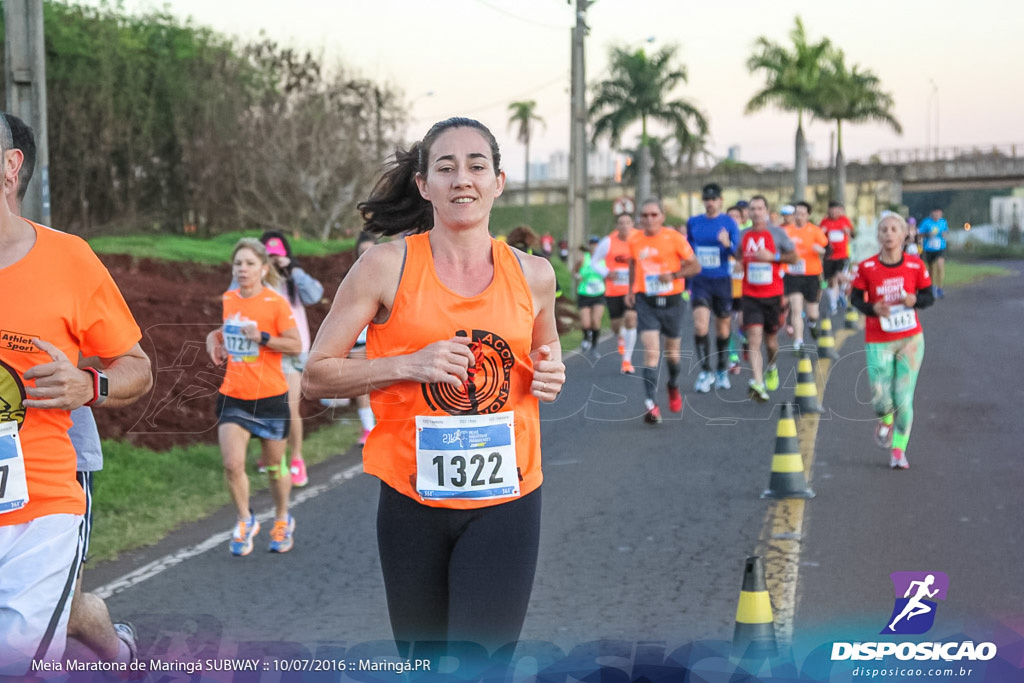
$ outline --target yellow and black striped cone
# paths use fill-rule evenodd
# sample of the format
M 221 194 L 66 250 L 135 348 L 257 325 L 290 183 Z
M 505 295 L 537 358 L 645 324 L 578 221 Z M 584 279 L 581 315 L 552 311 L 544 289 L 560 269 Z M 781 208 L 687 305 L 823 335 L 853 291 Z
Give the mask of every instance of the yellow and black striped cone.
M 812 498 L 816 495 L 808 486 L 804 472 L 804 466 L 799 447 L 793 405 L 788 403 L 782 405 L 782 411 L 777 428 L 777 435 L 769 486 L 761 495 L 761 498 Z
M 824 411 L 819 401 L 812 358 L 809 352 L 802 350 L 797 369 L 797 382 L 795 392 L 795 406 L 799 414 L 816 413 L 823 413 Z
M 849 307 L 846 312 L 845 316 L 844 325 L 845 329 L 858 329 L 859 317 L 856 309 L 852 307 Z
M 839 357 L 835 345 L 835 341 L 832 330 L 832 324 L 831 319 L 827 316 L 823 316 L 819 324 L 819 335 L 817 341 L 818 356 L 836 361 Z
M 766 657 L 775 657 L 778 653 L 771 602 L 766 585 L 763 558 L 759 556 L 751 556 L 746 559 L 742 586 L 737 611 L 731 654 L 736 659 L 760 659 Z

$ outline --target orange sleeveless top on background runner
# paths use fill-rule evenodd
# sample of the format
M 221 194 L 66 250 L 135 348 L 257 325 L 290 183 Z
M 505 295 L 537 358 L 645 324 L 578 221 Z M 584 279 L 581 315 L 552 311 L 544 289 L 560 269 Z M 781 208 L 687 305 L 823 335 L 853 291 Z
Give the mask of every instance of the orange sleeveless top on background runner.
M 368 326 L 367 354 L 370 359 L 409 354 L 435 342 L 468 335 L 476 361 L 465 386 L 400 382 L 370 392 L 371 404 L 378 421 L 364 448 L 364 469 L 399 492 L 428 506 L 464 509 L 488 507 L 534 491 L 542 482 L 538 400 L 529 392 L 534 369 L 530 358 L 534 321 L 532 294 L 521 265 L 512 248 L 492 238 L 493 281 L 477 296 L 464 297 L 448 289 L 436 274 L 428 232 L 405 238 L 406 252 L 402 273 L 388 321 Z

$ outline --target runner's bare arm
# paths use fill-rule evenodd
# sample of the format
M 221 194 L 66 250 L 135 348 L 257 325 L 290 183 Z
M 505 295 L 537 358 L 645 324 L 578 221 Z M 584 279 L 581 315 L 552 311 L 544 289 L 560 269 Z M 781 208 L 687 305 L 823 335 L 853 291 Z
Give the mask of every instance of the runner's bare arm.
M 269 350 L 289 355 L 295 355 L 301 353 L 302 349 L 302 344 L 300 335 L 297 327 L 293 327 L 282 332 L 277 336 L 271 335 L 268 340 L 264 345 Z M 262 338 L 262 331 L 254 326 L 248 326 L 243 329 L 245 336 L 254 342 L 260 342 Z M 208 349 L 210 341 L 208 336 Z
M 566 379 L 555 315 L 555 302 L 556 280 L 553 268 L 547 260 L 539 257 L 529 257 L 522 260 L 523 266 L 533 297 L 535 315 L 531 351 L 534 369 L 531 393 L 540 400 L 549 402 L 556 399 Z
M 357 260 L 339 287 L 331 308 L 314 340 L 302 381 L 304 395 L 311 399 L 356 397 L 401 381 L 442 382 L 460 387 L 468 378 L 468 366 L 473 360 L 469 338 L 455 338 L 435 342 L 411 354 L 371 359 L 347 357 L 362 329 L 372 321 L 382 323 L 386 321 L 394 302 L 404 259 L 404 242 L 396 241 L 373 246 Z
M 35 386 L 25 387 L 29 398 L 23 403 L 28 407 L 50 409 L 73 410 L 93 400 L 94 378 L 92 374 L 77 367 L 59 348 L 44 340 L 35 339 L 34 344 L 50 356 L 51 362 L 41 364 L 26 370 L 24 380 L 35 380 Z M 98 365 L 107 377 L 109 393 L 107 400 L 102 403 L 101 407 L 118 407 L 131 404 L 152 387 L 152 377 L 150 360 L 139 344 L 135 345 L 124 354 L 111 358 L 100 358 Z

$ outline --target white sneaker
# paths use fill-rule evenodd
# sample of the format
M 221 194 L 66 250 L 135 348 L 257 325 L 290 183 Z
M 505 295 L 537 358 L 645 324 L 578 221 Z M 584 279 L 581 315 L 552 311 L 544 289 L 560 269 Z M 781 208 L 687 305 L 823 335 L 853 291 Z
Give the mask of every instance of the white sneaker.
M 731 383 L 729 379 L 727 370 L 721 370 L 723 371 L 718 371 L 715 380 L 716 385 L 718 389 L 723 390 L 727 390 L 731 388 Z
M 701 393 L 709 393 L 713 384 L 715 383 L 715 375 L 709 371 L 702 371 L 699 375 L 694 387 L 696 392 Z
M 891 452 L 890 463 L 890 467 L 893 469 L 909 469 L 909 463 L 903 450 L 894 447 Z

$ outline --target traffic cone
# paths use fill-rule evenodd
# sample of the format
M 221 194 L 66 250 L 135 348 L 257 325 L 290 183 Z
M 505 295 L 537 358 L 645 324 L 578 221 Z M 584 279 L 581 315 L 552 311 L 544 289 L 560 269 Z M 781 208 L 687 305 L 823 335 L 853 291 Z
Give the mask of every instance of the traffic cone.
M 859 318 L 856 308 L 850 307 L 846 310 L 844 325 L 845 329 L 857 329 L 858 327 Z
M 798 442 L 793 405 L 788 403 L 782 405 L 782 411 L 777 428 L 777 435 L 769 486 L 761 495 L 761 498 L 813 498 L 816 494 L 808 487 L 804 472 L 804 468 Z
M 795 391 L 795 406 L 799 414 L 814 413 L 823 413 L 824 411 L 818 399 L 814 369 L 810 353 L 804 350 L 801 354 L 797 369 L 797 383 Z
M 839 356 L 835 347 L 835 342 L 832 331 L 832 324 L 831 319 L 827 316 L 823 316 L 819 324 L 819 335 L 817 340 L 818 356 L 833 360 L 838 360 Z
M 751 659 L 777 656 L 778 652 L 770 597 L 766 585 L 763 558 L 759 556 L 750 556 L 746 560 L 741 592 L 738 604 L 731 653 L 732 657 L 740 659 Z

